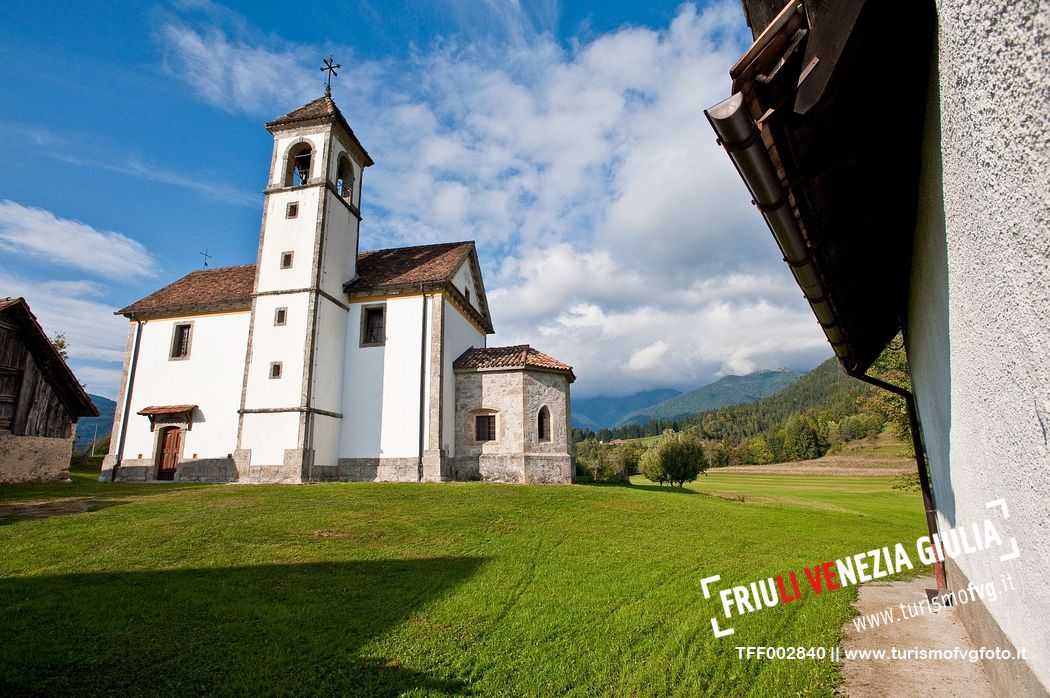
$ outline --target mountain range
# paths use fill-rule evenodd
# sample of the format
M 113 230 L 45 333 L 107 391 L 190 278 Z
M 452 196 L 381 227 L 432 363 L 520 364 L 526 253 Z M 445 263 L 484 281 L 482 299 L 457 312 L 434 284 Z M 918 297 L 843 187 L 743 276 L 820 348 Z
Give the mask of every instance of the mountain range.
M 741 376 L 731 375 L 688 392 L 681 392 L 671 389 L 651 390 L 620 397 L 597 397 L 572 400 L 572 422 L 574 427 L 593 430 L 615 427 L 630 423 L 642 424 L 655 419 L 678 419 L 708 410 L 757 400 L 780 391 L 803 376 L 805 372 L 783 369 L 763 370 Z
M 84 417 L 78 420 L 76 427 L 76 433 L 74 444 L 75 450 L 81 450 L 90 445 L 96 438 L 96 425 L 97 427 L 97 438 L 101 439 L 109 434 L 113 426 L 116 404 L 113 400 L 93 394 L 87 394 L 99 411 L 99 417 Z

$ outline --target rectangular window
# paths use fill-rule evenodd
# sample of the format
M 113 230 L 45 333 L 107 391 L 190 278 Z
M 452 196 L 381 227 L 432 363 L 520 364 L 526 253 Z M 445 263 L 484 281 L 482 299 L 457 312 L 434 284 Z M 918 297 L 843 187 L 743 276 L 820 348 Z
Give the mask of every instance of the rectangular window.
M 475 441 L 491 441 L 496 440 L 495 415 L 479 415 L 475 417 Z
M 189 357 L 190 351 L 192 324 L 187 323 L 182 323 L 174 325 L 170 354 L 170 359 L 183 359 Z
M 287 269 L 292 267 L 293 259 L 293 252 L 289 251 L 281 253 L 281 260 L 280 265 L 281 269 Z
M 282 362 L 271 362 L 270 366 L 269 379 L 280 379 L 282 376 Z
M 280 307 L 275 309 L 274 326 L 282 326 L 286 325 L 287 315 L 287 307 Z
M 361 346 L 382 346 L 385 342 L 385 306 L 363 307 L 362 314 L 362 325 Z
M 292 219 L 297 218 L 298 214 L 299 206 L 298 202 L 291 202 L 287 204 L 286 211 L 286 219 Z

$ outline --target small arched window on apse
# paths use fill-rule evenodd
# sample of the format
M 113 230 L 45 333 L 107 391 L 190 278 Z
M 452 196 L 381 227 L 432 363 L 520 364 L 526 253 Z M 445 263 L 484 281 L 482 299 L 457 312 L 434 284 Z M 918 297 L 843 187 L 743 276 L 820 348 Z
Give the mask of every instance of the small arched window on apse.
M 351 204 L 353 199 L 354 173 L 352 164 L 348 157 L 344 155 L 339 158 L 336 179 L 336 188 L 340 197 Z
M 312 161 L 312 149 L 309 143 L 299 143 L 290 149 L 288 155 L 288 162 L 285 180 L 285 186 L 299 186 L 309 183 Z
M 547 407 L 543 406 L 539 411 L 537 418 L 537 433 L 539 442 L 549 442 L 551 439 L 551 432 L 550 413 Z

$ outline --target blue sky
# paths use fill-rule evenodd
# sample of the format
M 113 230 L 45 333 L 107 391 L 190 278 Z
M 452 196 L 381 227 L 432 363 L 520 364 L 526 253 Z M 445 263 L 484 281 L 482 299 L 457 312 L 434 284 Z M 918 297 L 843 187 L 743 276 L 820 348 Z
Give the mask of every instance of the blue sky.
M 718 150 L 700 110 L 728 94 L 728 69 L 750 39 L 736 0 L 703 4 L 472 0 L 226 4 L 186 0 L 173 3 L 7 3 L 0 28 L 0 141 L 0 295 L 24 295 L 49 332 L 65 331 L 72 345 L 72 365 L 91 392 L 115 395 L 127 324 L 112 311 L 201 266 L 200 251 L 208 249 L 214 266 L 254 262 L 271 141 L 262 123 L 322 94 L 320 59 L 332 52 L 344 68 L 333 85 L 334 96 L 377 163 L 364 177 L 362 249 L 460 239 L 477 239 L 497 332 L 491 344 L 529 343 L 576 366 L 578 395 L 611 394 L 664 386 L 690 388 L 725 374 L 782 366 L 809 368 L 831 353 L 723 151 Z

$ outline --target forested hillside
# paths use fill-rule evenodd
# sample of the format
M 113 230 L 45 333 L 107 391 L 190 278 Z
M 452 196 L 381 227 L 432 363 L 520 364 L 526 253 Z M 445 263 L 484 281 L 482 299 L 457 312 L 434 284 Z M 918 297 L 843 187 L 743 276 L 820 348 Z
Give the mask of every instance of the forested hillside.
M 657 435 L 666 429 L 692 432 L 709 443 L 709 458 L 714 465 L 742 463 L 770 463 L 817 458 L 837 449 L 848 441 L 879 433 L 890 425 L 906 443 L 910 437 L 902 399 L 846 375 L 833 357 L 781 391 L 757 401 L 710 410 L 679 420 L 655 420 L 643 425 L 633 424 L 616 429 L 589 433 L 577 431 L 574 435 L 578 441 L 591 439 L 600 442 Z M 892 347 L 887 349 L 869 370 L 869 374 L 910 389 L 906 358 L 902 349 Z
M 775 393 L 798 380 L 804 373 L 787 369 L 757 371 L 744 375 L 730 375 L 692 391 L 678 395 L 657 404 L 635 411 L 621 420 L 620 424 L 634 422 L 643 423 L 656 419 L 682 419 L 709 410 L 757 400 Z

